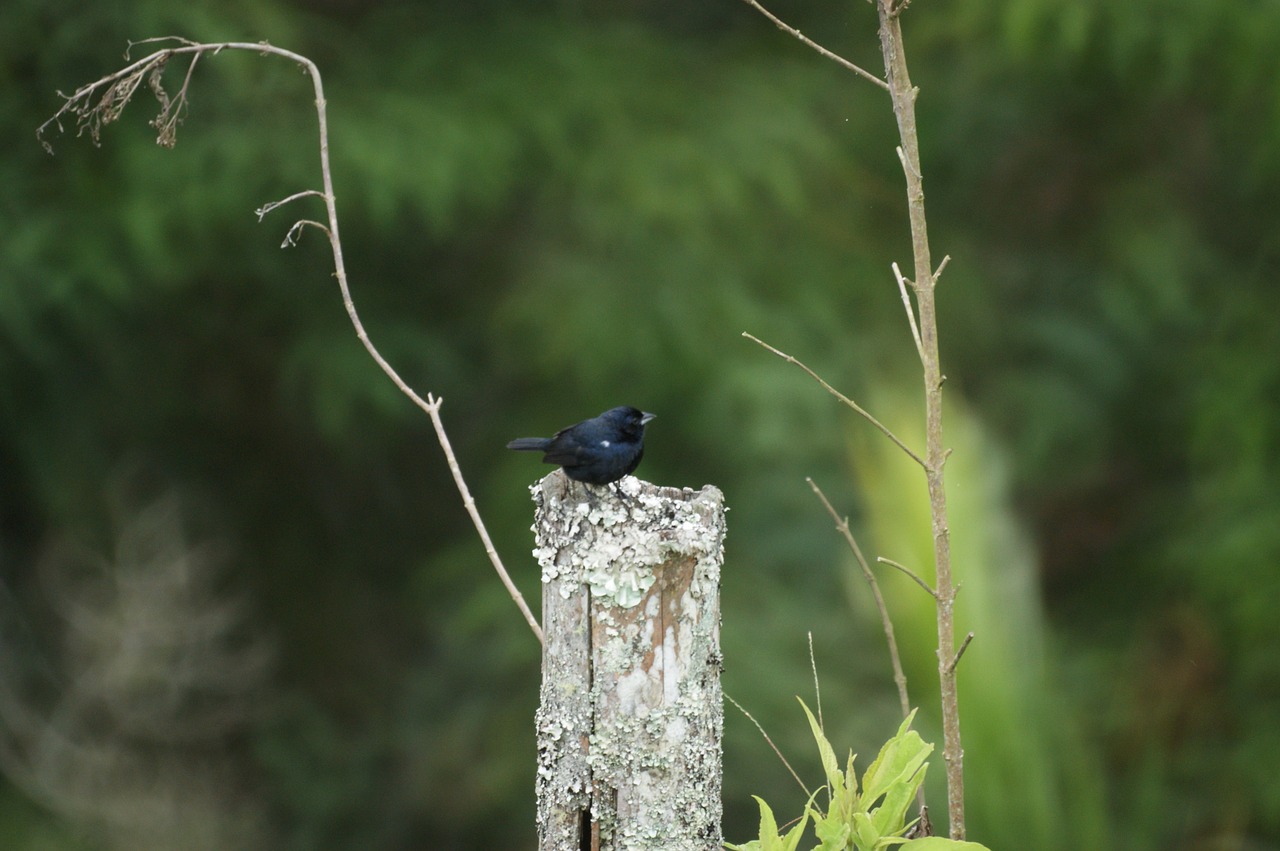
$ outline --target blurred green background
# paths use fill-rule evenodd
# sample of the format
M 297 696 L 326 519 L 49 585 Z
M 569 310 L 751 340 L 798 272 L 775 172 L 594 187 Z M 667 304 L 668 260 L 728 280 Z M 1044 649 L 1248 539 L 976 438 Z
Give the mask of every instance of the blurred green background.
M 154 102 L 145 88 L 97 148 L 68 132 L 48 157 L 33 135 L 67 91 L 117 68 L 130 38 L 267 41 L 311 56 L 326 76 L 338 203 L 353 293 L 372 337 L 412 386 L 444 396 L 443 417 L 497 548 L 537 608 L 527 486 L 546 469 L 501 447 L 512 436 L 546 433 L 619 403 L 657 412 L 641 475 L 665 486 L 721 486 L 731 507 L 723 603 L 726 690 L 755 714 L 814 786 L 820 770 L 795 694 L 813 703 L 806 634 L 812 633 L 829 738 L 870 758 L 897 726 L 897 703 L 879 624 L 850 558 L 803 478 L 811 475 L 852 520 L 864 550 L 929 570 L 928 527 L 919 472 L 803 374 L 738 336 L 744 329 L 796 355 L 919 445 L 920 383 L 889 263 L 910 261 L 894 122 L 884 93 L 799 46 L 737 0 L 521 3 L 9 0 L 0 36 L 0 670 L 0 847 L 8 849 L 479 849 L 532 847 L 538 647 L 485 560 L 425 417 L 394 390 L 362 350 L 344 315 L 323 238 L 309 231 L 295 250 L 277 249 L 291 221 L 322 214 L 306 200 L 255 223 L 256 207 L 319 183 L 310 85 L 287 61 L 231 53 L 200 62 L 174 152 L 154 146 Z M 935 257 L 953 256 L 939 290 L 961 630 L 978 634 L 961 665 L 970 836 L 996 849 L 1280 849 L 1280 294 L 1280 3 L 1204 0 L 963 3 L 916 0 L 906 17 Z M 805 799 L 752 726 L 731 707 L 726 714 L 725 834 L 742 842 L 756 829 L 755 793 L 789 816 Z M 918 587 L 884 575 L 925 737 L 938 742 L 931 611 Z M 773 10 L 827 46 L 879 71 L 873 7 L 790 0 Z M 939 756 L 929 772 L 934 821 L 945 823 Z

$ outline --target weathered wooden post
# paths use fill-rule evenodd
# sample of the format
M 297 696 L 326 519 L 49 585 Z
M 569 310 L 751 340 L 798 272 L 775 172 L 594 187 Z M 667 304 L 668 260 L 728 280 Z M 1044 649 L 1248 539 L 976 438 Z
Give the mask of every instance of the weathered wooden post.
M 538 763 L 537 786 L 539 851 L 714 851 L 721 848 L 721 745 L 723 722 L 719 636 L 719 589 L 725 522 L 722 492 L 710 485 L 698 491 L 659 487 L 628 477 L 619 483 L 627 498 L 571 481 L 558 469 L 534 485 L 536 556 L 542 570 L 544 647 L 540 709 L 537 714 Z

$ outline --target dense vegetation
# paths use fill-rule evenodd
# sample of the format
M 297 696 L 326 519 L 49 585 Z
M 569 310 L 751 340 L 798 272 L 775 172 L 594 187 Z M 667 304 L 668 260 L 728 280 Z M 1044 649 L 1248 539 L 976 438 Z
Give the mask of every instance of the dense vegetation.
M 300 206 L 254 221 L 256 207 L 318 183 L 310 89 L 295 67 L 242 53 L 202 61 L 174 152 L 156 148 L 145 91 L 96 147 L 67 133 L 48 157 L 33 136 L 67 91 L 115 68 L 128 41 L 160 35 L 270 42 L 311 56 L 326 74 L 338 201 L 354 295 L 374 339 L 412 385 L 436 393 L 477 501 L 526 597 L 538 599 L 526 486 L 545 470 L 501 446 L 625 403 L 656 412 L 641 476 L 666 485 L 719 484 L 731 507 L 724 593 L 725 685 L 802 765 L 813 746 L 792 695 L 813 695 L 805 633 L 813 632 L 829 739 L 871 755 L 899 723 L 882 635 L 842 544 L 803 479 L 811 474 L 852 519 L 865 550 L 928 568 L 922 484 L 868 428 L 796 371 L 738 336 L 745 329 L 795 354 L 910 437 L 919 426 L 919 383 L 889 263 L 909 254 L 893 117 L 883 92 L 809 53 L 735 0 L 704 2 L 417 3 L 12 0 L 0 31 L 0 206 L 0 718 L 0 834 L 5 848 L 481 849 L 531 847 L 537 645 L 491 571 L 455 493 L 427 420 L 376 371 L 346 322 L 321 236 L 276 249 Z M 1279 357 L 1280 4 L 1200 1 L 959 4 L 915 0 L 906 18 L 935 254 L 953 256 L 938 294 L 950 417 L 960 628 L 978 633 L 961 665 L 971 836 L 997 850 L 1267 848 L 1280 842 L 1280 616 L 1280 361 Z M 738 841 L 754 833 L 756 793 L 788 813 L 805 800 L 750 724 L 730 710 L 726 726 L 726 834 Z M 793 0 L 775 11 L 869 69 L 879 67 L 873 11 L 867 4 Z M 938 742 L 929 616 L 917 588 L 886 575 L 925 737 Z

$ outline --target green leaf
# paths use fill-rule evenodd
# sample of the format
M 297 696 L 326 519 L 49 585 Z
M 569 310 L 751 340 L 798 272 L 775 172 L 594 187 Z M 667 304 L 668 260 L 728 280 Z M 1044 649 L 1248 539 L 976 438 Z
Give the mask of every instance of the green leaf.
M 844 800 L 846 788 L 844 775 L 840 770 L 834 751 L 814 716 L 802 699 L 797 698 L 808 718 L 814 737 L 819 749 L 821 760 L 833 803 Z
M 875 828 L 868 814 L 864 812 L 855 812 L 852 817 L 853 837 L 856 848 L 860 851 L 875 851 L 879 846 L 882 836 Z
M 895 736 L 887 742 L 864 775 L 863 782 L 863 800 L 869 805 L 882 795 L 886 794 L 894 784 L 910 783 L 933 749 L 933 745 L 923 741 L 916 731 L 908 729 L 915 716 L 914 710 L 903 722 Z
M 782 846 L 782 840 L 778 833 L 776 821 L 771 809 L 763 799 L 757 796 L 753 796 L 757 802 L 760 810 L 759 840 L 758 841 L 761 851 L 774 851 Z
M 740 846 L 725 842 L 725 847 L 734 851 L 795 851 L 807 826 L 809 817 L 809 808 L 812 802 L 812 795 L 806 805 L 804 815 L 796 826 L 784 836 L 779 834 L 775 817 L 767 803 L 758 796 L 753 796 L 759 805 L 761 815 L 758 840 L 752 840 Z
M 987 847 L 979 843 L 949 839 L 944 837 L 926 837 L 907 841 L 900 846 L 901 851 L 991 851 Z
M 882 804 L 871 812 L 872 823 L 882 836 L 896 836 L 905 829 L 906 813 L 925 777 L 928 767 L 927 763 L 920 766 L 919 770 L 905 782 L 894 783 L 886 792 Z
M 847 849 L 852 829 L 848 822 L 837 817 L 830 816 L 820 820 L 815 819 L 815 833 L 821 844 L 815 847 L 812 851 L 843 851 Z

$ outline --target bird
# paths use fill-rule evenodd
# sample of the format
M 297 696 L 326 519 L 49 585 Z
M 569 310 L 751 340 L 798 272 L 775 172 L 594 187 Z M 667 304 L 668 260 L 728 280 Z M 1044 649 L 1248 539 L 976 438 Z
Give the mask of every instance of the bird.
M 643 456 L 643 442 L 645 427 L 656 415 L 628 406 L 620 406 L 556 432 L 552 438 L 519 438 L 508 442 L 507 449 L 543 452 L 543 462 L 559 465 L 570 479 L 588 484 L 605 485 L 616 482 L 636 469 Z

